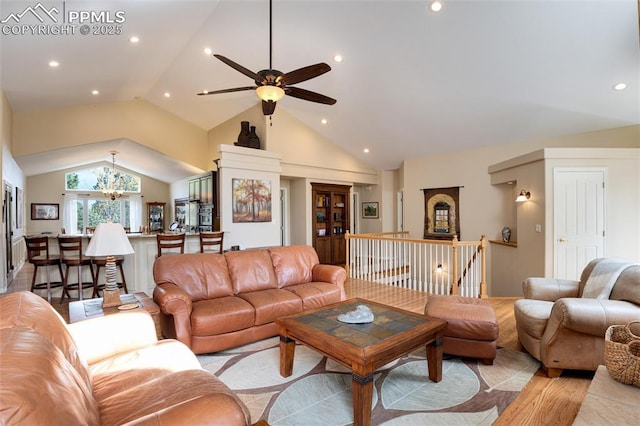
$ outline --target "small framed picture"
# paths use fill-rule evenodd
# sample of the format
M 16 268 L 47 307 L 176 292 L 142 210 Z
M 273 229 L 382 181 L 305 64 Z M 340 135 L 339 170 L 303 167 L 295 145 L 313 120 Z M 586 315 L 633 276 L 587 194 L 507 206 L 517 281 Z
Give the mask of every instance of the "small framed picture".
M 326 236 L 326 230 L 324 229 L 318 229 L 317 231 L 317 235 L 320 236 Z
M 31 220 L 59 220 L 59 204 L 49 204 L 31 203 Z
M 363 202 L 362 205 L 362 217 L 365 218 L 377 219 L 379 217 L 378 208 L 378 202 Z

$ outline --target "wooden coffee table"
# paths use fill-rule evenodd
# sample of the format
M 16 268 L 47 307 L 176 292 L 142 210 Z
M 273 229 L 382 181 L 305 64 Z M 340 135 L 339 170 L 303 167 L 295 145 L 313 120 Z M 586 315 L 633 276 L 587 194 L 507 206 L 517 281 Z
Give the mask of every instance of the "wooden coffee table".
M 438 382 L 442 379 L 442 339 L 446 322 L 433 318 L 362 299 L 350 299 L 345 301 L 293 315 L 276 319 L 280 336 L 280 374 L 284 377 L 289 377 L 292 373 L 296 341 L 308 346 L 352 370 L 352 387 L 354 418 L 354 425 L 371 425 L 371 416 L 374 372 L 379 368 L 421 346 L 425 345 L 428 364 L 428 376 L 431 381 Z M 349 324 L 338 321 L 337 315 L 355 310 L 360 303 L 369 306 L 375 315 L 374 322 L 366 324 Z
M 95 298 L 80 301 L 76 301 L 69 303 L 69 322 L 72 323 L 96 317 L 120 313 L 121 312 L 131 312 L 131 310 L 127 311 L 121 311 L 116 307 L 102 308 L 102 298 Z M 142 309 L 150 314 L 154 322 L 158 339 L 162 339 L 159 322 L 159 318 L 160 310 L 156 303 L 144 292 L 140 292 L 133 294 L 120 294 L 122 305 L 131 304 L 138 304 L 138 309 Z

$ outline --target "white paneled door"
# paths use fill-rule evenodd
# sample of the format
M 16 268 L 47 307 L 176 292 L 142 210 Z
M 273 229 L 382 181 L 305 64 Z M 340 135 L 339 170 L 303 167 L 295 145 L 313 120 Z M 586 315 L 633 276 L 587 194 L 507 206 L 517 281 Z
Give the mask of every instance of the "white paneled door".
M 584 267 L 592 259 L 605 256 L 605 204 L 606 168 L 554 168 L 554 277 L 565 279 L 578 280 Z

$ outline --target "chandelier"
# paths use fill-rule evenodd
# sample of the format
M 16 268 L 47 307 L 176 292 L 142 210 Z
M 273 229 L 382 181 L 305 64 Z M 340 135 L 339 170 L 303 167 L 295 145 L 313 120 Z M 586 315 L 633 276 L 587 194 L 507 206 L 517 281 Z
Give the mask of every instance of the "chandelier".
M 107 187 L 102 189 L 102 192 L 104 196 L 113 200 L 122 196 L 125 190 L 115 188 L 122 185 L 117 185 L 121 181 L 119 173 L 116 172 L 115 165 L 115 155 L 118 153 L 115 151 L 109 152 L 112 156 L 112 166 L 111 170 L 107 172 L 106 180 L 107 184 Z

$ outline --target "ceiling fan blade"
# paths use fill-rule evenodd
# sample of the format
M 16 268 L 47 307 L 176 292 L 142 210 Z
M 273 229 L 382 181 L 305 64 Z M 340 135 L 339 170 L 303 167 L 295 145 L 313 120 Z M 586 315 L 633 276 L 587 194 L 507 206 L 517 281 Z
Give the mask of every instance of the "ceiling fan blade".
M 288 85 L 285 89 L 285 93 L 290 96 L 301 99 L 313 102 L 331 105 L 335 104 L 337 101 L 334 99 L 321 94 L 304 89 L 299 88 L 295 87 L 288 87 Z
M 280 79 L 283 79 L 286 85 L 291 85 L 299 83 L 321 75 L 331 70 L 331 68 L 327 63 L 323 63 L 316 64 L 301 68 L 295 70 L 287 73 L 281 76 Z
M 262 80 L 260 76 L 254 72 L 225 57 L 221 55 L 215 54 L 213 56 L 246 76 L 258 81 Z
M 263 99 L 262 104 L 263 115 L 267 116 L 273 114 L 275 110 L 276 104 L 276 102 L 272 101 L 264 101 Z
M 245 86 L 247 87 L 242 87 L 226 89 L 219 90 L 213 91 L 207 91 L 199 93 L 197 94 L 200 95 L 208 95 L 226 93 L 242 91 L 250 90 L 254 90 L 257 88 L 254 86 Z

